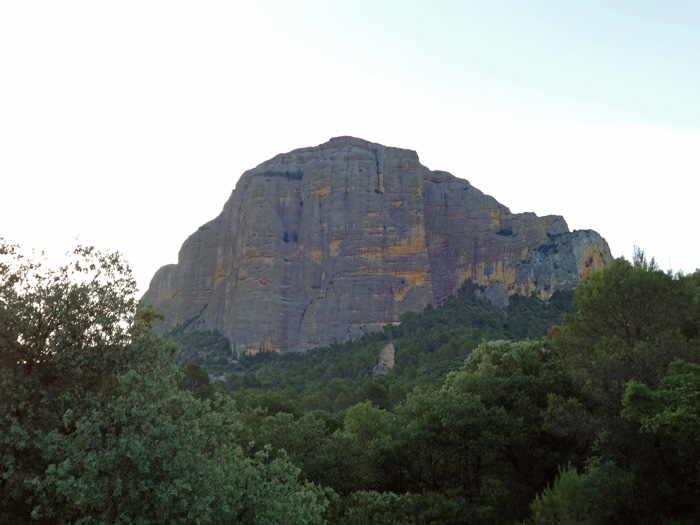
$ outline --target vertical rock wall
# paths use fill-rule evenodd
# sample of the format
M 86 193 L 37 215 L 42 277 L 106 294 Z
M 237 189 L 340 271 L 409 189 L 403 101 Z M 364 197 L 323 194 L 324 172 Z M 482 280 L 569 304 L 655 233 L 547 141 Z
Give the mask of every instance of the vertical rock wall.
M 220 331 L 241 350 L 297 350 L 358 336 L 392 322 L 405 310 L 420 310 L 429 303 L 438 303 L 457 290 L 467 278 L 485 286 L 505 286 L 508 293 L 535 294 L 547 299 L 557 287 L 569 288 L 611 258 L 607 243 L 595 231 L 570 232 L 562 216 L 538 217 L 533 213 L 514 214 L 491 197 L 446 172 L 433 172 L 421 165 L 414 151 L 387 147 L 350 137 L 339 137 L 319 146 L 284 153 L 244 173 L 219 216 L 198 229 L 183 245 L 176 265 L 163 266 L 155 275 L 142 301 L 153 304 L 166 315 L 163 331 L 184 324 L 201 329 Z

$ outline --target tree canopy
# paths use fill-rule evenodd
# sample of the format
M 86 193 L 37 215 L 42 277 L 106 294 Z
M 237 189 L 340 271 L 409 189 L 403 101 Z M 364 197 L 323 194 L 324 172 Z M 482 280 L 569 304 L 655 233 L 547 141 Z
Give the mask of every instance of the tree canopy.
M 298 481 L 299 471 L 282 452 L 272 459 L 267 449 L 249 452 L 237 443 L 235 436 L 244 433 L 242 421 L 231 400 L 220 395 L 204 402 L 177 388 L 183 375 L 173 363 L 175 348 L 150 330 L 154 315 L 150 309 L 139 310 L 134 296 L 135 286 L 129 268 L 119 256 L 79 246 L 69 264 L 54 270 L 24 256 L 16 246 L 0 244 L 0 455 L 2 470 L 0 482 L 0 523 L 83 523 L 320 523 L 327 499 L 318 487 Z
M 534 298 L 513 298 L 510 309 L 500 312 L 478 296 L 471 282 L 440 306 L 402 315 L 400 324 L 363 338 L 302 354 L 237 356 L 219 334 L 181 331 L 163 339 L 150 328 L 159 315 L 136 302 L 129 268 L 119 255 L 79 246 L 70 263 L 56 269 L 47 268 L 15 247 L 0 241 L 0 523 L 409 523 L 696 523 L 700 521 L 700 273 L 670 275 L 638 252 L 632 262 L 620 258 L 578 286 L 574 294 L 558 293 L 547 304 Z M 390 341 L 394 344 L 396 366 L 386 375 L 371 377 L 380 350 Z M 213 364 L 219 377 L 228 372 L 225 382 L 211 377 L 206 367 Z

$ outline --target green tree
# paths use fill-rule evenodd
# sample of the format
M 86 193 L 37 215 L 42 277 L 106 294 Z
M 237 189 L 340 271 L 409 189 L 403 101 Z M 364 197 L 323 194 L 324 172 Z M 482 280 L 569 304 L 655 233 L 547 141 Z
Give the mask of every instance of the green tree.
M 648 262 L 643 252 L 637 250 L 632 264 L 622 258 L 614 260 L 605 268 L 579 284 L 575 292 L 575 314 L 566 318 L 557 336 L 553 339 L 554 347 L 558 359 L 591 403 L 606 409 L 609 414 L 617 416 L 620 412 L 622 395 L 628 381 L 632 379 L 651 385 L 656 385 L 666 371 L 669 363 L 676 357 L 697 360 L 698 311 L 697 290 L 688 278 L 674 276 L 660 270 L 653 259 Z
M 36 479 L 49 465 L 43 457 L 45 441 L 52 430 L 63 427 L 63 414 L 68 410 L 80 413 L 98 409 L 97 398 L 115 394 L 119 375 L 126 373 L 139 356 L 139 346 L 132 343 L 132 331 L 141 327 L 136 317 L 135 285 L 128 268 L 117 254 L 102 254 L 91 248 L 77 247 L 71 263 L 54 270 L 46 269 L 41 262 L 25 256 L 19 248 L 0 241 L 0 408 L 2 412 L 0 434 L 3 465 L 3 475 L 0 487 L 0 505 L 3 512 L 28 517 L 33 508 L 29 494 L 37 485 Z M 143 315 L 139 321 L 148 321 Z
M 617 521 L 627 522 L 620 510 L 620 502 L 627 499 L 633 494 L 634 486 L 632 475 L 619 469 L 613 461 L 602 462 L 594 459 L 587 465 L 583 474 L 579 474 L 575 468 L 569 465 L 565 468 L 560 468 L 555 481 L 550 488 L 549 484 L 535 499 L 531 505 L 532 518 L 535 523 L 543 525 L 568 524 L 600 524 L 609 523 L 618 517 Z
M 137 310 L 130 270 L 118 254 L 103 254 L 91 248 L 77 248 L 72 263 L 52 271 L 24 257 L 17 248 L 0 242 L 0 427 L 0 523 L 24 523 L 32 519 L 40 523 L 205 523 L 220 522 L 261 523 L 320 523 L 326 497 L 317 487 L 298 482 L 298 470 L 282 453 L 270 458 L 270 451 L 263 449 L 250 457 L 232 438 L 243 429 L 239 414 L 227 399 L 216 395 L 212 401 L 202 401 L 177 388 L 183 375 L 173 363 L 174 347 L 154 334 L 150 327 L 156 316 L 150 309 Z
M 688 363 L 676 358 L 670 365 L 668 374 L 664 376 L 656 389 L 652 389 L 642 383 L 630 380 L 624 396 L 622 416 L 638 424 L 640 433 L 653 444 L 653 462 L 659 467 L 656 477 L 667 496 L 673 502 L 670 509 L 674 514 L 685 517 L 691 517 L 695 521 L 700 520 L 700 508 L 697 504 L 700 493 L 700 365 Z
M 586 493 L 584 480 L 573 467 L 569 466 L 565 469 L 560 469 L 555 482 L 551 489 L 549 485 L 542 493 L 538 494 L 531 506 L 534 522 L 545 525 L 564 523 L 573 525 L 590 523 L 590 499 Z
M 652 390 L 644 384 L 636 381 L 629 381 L 623 400 L 623 416 L 639 423 L 643 431 L 659 432 L 686 439 L 700 446 L 700 365 L 689 363 L 677 359 L 670 363 L 668 374 L 663 377 L 657 389 Z
M 420 517 L 415 514 L 418 509 L 419 496 L 411 494 L 405 494 L 399 495 L 389 492 L 382 493 L 374 491 L 355 491 L 346 499 L 344 513 L 338 523 L 342 525 L 364 525 L 368 524 L 381 525 L 410 524 L 421 523 Z
M 565 456 L 559 452 L 560 444 L 556 437 L 544 431 L 542 412 L 547 405 L 548 393 L 566 393 L 567 380 L 540 343 L 495 342 L 483 344 L 471 353 L 460 370 L 450 373 L 441 388 L 417 390 L 408 395 L 405 405 L 397 410 L 395 439 L 382 444 L 387 474 L 391 475 L 391 465 L 400 465 L 401 472 L 392 476 L 398 481 L 394 491 L 434 492 L 450 498 L 459 508 L 462 522 L 496 523 L 513 522 L 526 517 L 531 499 L 554 474 L 558 465 Z
M 190 392 L 194 397 L 201 398 L 208 398 L 213 396 L 214 390 L 208 373 L 198 365 L 194 363 L 189 363 L 183 367 L 183 374 L 178 384 L 180 389 Z
M 700 361 L 698 275 L 674 275 L 661 271 L 653 260 L 648 261 L 641 251 L 637 251 L 632 263 L 619 258 L 576 288 L 574 305 L 577 312 L 565 318 L 560 329 L 553 334 L 546 346 L 551 349 L 555 360 L 567 374 L 574 388 L 567 395 L 550 395 L 545 415 L 545 427 L 553 433 L 568 439 L 573 451 L 581 455 L 577 467 L 583 467 L 587 490 L 598 507 L 610 512 L 607 519 L 633 523 L 644 522 L 652 515 L 658 521 L 699 517 L 693 509 L 697 500 L 697 471 L 685 461 L 694 457 L 694 446 L 679 454 L 673 449 L 681 444 L 679 432 L 673 433 L 673 426 L 682 422 L 693 409 L 672 385 L 674 380 L 691 382 L 692 371 L 679 372 L 673 360 Z M 627 490 L 610 490 L 619 485 Z M 674 371 L 669 377 L 669 364 Z

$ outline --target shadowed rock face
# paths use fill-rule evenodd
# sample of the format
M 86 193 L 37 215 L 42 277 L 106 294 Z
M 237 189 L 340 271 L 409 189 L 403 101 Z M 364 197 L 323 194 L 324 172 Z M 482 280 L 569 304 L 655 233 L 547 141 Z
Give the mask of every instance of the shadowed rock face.
M 186 323 L 201 330 L 218 330 L 241 350 L 298 350 L 355 337 L 397 321 L 400 313 L 441 302 L 468 279 L 512 293 L 532 294 L 547 298 L 558 288 L 569 288 L 611 259 L 610 249 L 602 237 L 591 230 L 570 232 L 562 216 L 537 217 L 534 213 L 514 214 L 491 197 L 447 172 L 431 171 L 420 164 L 415 151 L 387 147 L 350 137 L 339 137 L 321 145 L 276 156 L 243 174 L 219 216 L 194 232 L 181 247 L 177 264 L 163 267 L 155 275 L 143 299 L 165 314 L 164 331 Z

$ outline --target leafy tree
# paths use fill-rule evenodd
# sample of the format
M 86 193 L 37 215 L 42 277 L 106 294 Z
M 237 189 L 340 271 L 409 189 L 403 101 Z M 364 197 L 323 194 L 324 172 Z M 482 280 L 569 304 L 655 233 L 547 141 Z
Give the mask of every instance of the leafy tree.
M 220 396 L 204 402 L 177 388 L 183 376 L 173 363 L 174 347 L 154 334 L 150 327 L 156 317 L 150 309 L 138 311 L 133 296 L 135 285 L 129 269 L 118 254 L 105 254 L 91 248 L 78 248 L 71 263 L 52 271 L 24 257 L 18 248 L 2 242 L 0 246 L 0 463 L 0 523 L 23 523 L 32 519 L 40 523 L 207 523 L 218 522 L 263 523 L 320 523 L 326 500 L 324 493 L 314 486 L 297 482 L 298 471 L 282 453 L 271 458 L 269 449 L 249 455 L 231 437 L 243 431 L 242 421 L 231 402 Z
M 700 361 L 697 273 L 690 276 L 665 274 L 652 260 L 648 262 L 640 250 L 631 263 L 619 258 L 576 288 L 574 305 L 577 311 L 567 318 L 547 343 L 556 361 L 570 378 L 574 389 L 568 395 L 550 395 L 545 415 L 545 426 L 551 432 L 566 438 L 580 457 L 578 467 L 583 467 L 587 490 L 599 509 L 609 511 L 608 519 L 632 523 L 646 522 L 650 515 L 661 521 L 697 517 L 697 474 L 695 467 L 689 467 L 689 461 L 697 462 L 696 446 L 673 427 L 692 419 L 693 404 L 680 393 L 694 384 L 690 362 Z M 672 364 L 679 358 L 687 362 L 683 366 Z M 618 485 L 626 490 L 610 490 Z
M 643 431 L 662 432 L 680 438 L 684 438 L 700 446 L 700 365 L 689 363 L 677 359 L 670 363 L 669 372 L 661 381 L 657 389 L 652 390 L 644 384 L 633 380 L 628 383 L 623 402 L 625 408 L 622 413 L 624 417 L 639 422 Z
M 615 521 L 616 515 L 621 522 L 620 502 L 628 499 L 633 495 L 634 485 L 632 475 L 619 469 L 613 461 L 602 462 L 595 459 L 587 465 L 583 474 L 579 474 L 575 468 L 569 465 L 565 468 L 560 468 L 554 484 L 545 488 L 535 499 L 531 505 L 532 517 L 535 524 L 601 524 Z
M 482 506 L 492 508 L 497 520 L 510 516 L 514 518 L 525 513 L 532 495 L 542 486 L 565 456 L 560 452 L 561 442 L 543 429 L 543 411 L 551 394 L 568 392 L 569 381 L 546 350 L 537 342 L 525 343 L 495 342 L 480 345 L 467 359 L 461 369 L 448 375 L 443 389 L 458 396 L 458 400 L 477 400 L 487 418 L 483 422 L 474 422 L 481 430 L 477 443 L 481 443 L 481 473 L 474 471 L 482 486 L 479 500 Z M 449 426 L 457 430 L 462 429 L 465 437 L 473 433 L 467 420 L 456 418 Z
M 395 437 L 391 441 L 379 442 L 385 459 L 382 465 L 395 481 L 395 491 L 434 492 L 445 495 L 459 507 L 463 522 L 499 523 L 521 519 L 527 515 L 529 502 L 551 477 L 564 456 L 558 452 L 558 439 L 543 430 L 542 412 L 547 404 L 548 392 L 566 392 L 567 380 L 539 343 L 496 342 L 481 345 L 468 357 L 460 370 L 449 374 L 441 388 L 416 390 L 409 394 L 405 404 L 397 410 Z M 390 469 L 397 464 L 402 469 L 398 474 Z
M 344 430 L 356 436 L 360 442 L 365 443 L 368 447 L 373 440 L 389 435 L 393 417 L 387 411 L 372 406 L 369 401 L 354 405 L 345 411 L 344 422 Z
M 195 363 L 203 368 L 212 375 L 225 375 L 226 371 L 235 362 L 235 355 L 228 340 L 218 332 L 194 330 L 188 324 L 184 324 L 168 334 L 167 338 L 178 344 L 178 351 L 175 363 L 183 367 L 188 363 Z
M 133 296 L 135 285 L 128 268 L 117 254 L 102 254 L 91 248 L 80 247 L 75 250 L 74 261 L 56 270 L 46 270 L 39 261 L 26 257 L 19 248 L 0 241 L 0 397 L 3 473 L 0 489 L 2 512 L 28 517 L 33 508 L 28 495 L 38 484 L 37 478 L 49 465 L 42 457 L 47 437 L 54 429 L 63 427 L 63 415 L 68 410 L 83 412 L 98 409 L 97 398 L 114 394 L 118 386 L 118 377 L 127 372 L 139 355 L 139 346 L 132 343 L 132 328 L 139 328 Z
M 658 384 L 672 358 L 679 357 L 694 360 L 697 353 L 695 342 L 698 332 L 697 290 L 692 287 L 688 279 L 675 277 L 660 270 L 653 259 L 648 263 L 642 251 L 637 250 L 632 264 L 621 258 L 615 260 L 607 267 L 579 285 L 576 290 L 574 303 L 576 313 L 566 319 L 560 331 L 553 341 L 557 357 L 591 402 L 601 407 L 607 407 L 610 415 L 620 414 L 622 396 L 627 382 L 632 379 L 651 385 Z
M 538 300 L 534 297 L 525 297 L 516 294 L 510 297 L 510 302 L 505 320 L 505 328 L 512 338 L 518 340 L 541 338 L 551 326 L 559 324 L 561 320 L 561 315 L 573 313 L 572 303 L 574 294 L 573 290 L 556 290 L 548 301 Z
M 591 513 L 590 508 L 591 502 L 585 490 L 585 484 L 583 478 L 577 472 L 575 468 L 569 466 L 565 469 L 560 469 L 555 482 L 551 489 L 549 486 L 540 494 L 536 498 L 531 506 L 533 517 L 535 523 L 547 525 L 557 523 L 565 523 L 573 525 L 590 523 Z
M 369 523 L 379 525 L 410 524 L 420 523 L 419 518 L 416 514 L 420 498 L 412 494 L 405 494 L 399 495 L 389 492 L 382 493 L 375 491 L 355 491 L 346 500 L 344 512 L 338 523 L 342 525 L 365 525 Z
M 215 390 L 211 383 L 208 373 L 195 363 L 188 363 L 183 369 L 183 374 L 178 383 L 178 387 L 182 390 L 190 392 L 194 397 L 201 398 L 209 398 L 213 396 Z
M 639 424 L 639 432 L 647 437 L 653 445 L 654 463 L 660 466 L 657 479 L 665 488 L 666 495 L 673 501 L 671 511 L 682 516 L 692 516 L 694 520 L 700 519 L 700 508 L 697 504 L 700 493 L 700 365 L 688 363 L 676 358 L 670 365 L 668 374 L 664 376 L 655 390 L 637 381 L 630 381 L 624 394 L 622 416 Z

